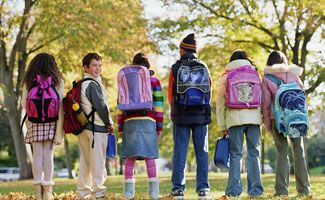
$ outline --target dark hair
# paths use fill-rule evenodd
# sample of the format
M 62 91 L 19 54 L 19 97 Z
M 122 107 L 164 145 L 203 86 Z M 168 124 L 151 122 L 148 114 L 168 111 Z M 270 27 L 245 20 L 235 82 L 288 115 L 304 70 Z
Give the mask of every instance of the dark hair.
M 267 66 L 271 66 L 275 64 L 281 64 L 283 63 L 288 64 L 288 61 L 284 53 L 280 51 L 272 51 L 269 56 L 267 62 Z
M 51 76 L 55 86 L 57 86 L 60 84 L 60 80 L 63 80 L 63 77 L 60 71 L 57 66 L 57 64 L 54 57 L 51 55 L 47 53 L 39 53 L 33 58 L 29 64 L 27 71 L 25 75 L 23 83 L 25 83 L 27 87 L 28 91 L 33 85 L 34 80 L 37 74 L 45 78 Z
M 144 66 L 148 68 L 149 70 L 150 68 L 150 64 L 148 59 L 144 53 L 140 52 L 141 53 L 137 53 L 134 57 L 133 60 L 133 64 L 136 64 Z
M 248 56 L 246 52 L 240 49 L 236 49 L 238 50 L 235 50 L 232 54 L 230 58 L 230 62 L 234 61 L 235 60 L 241 59 L 245 59 L 249 61 L 251 64 L 251 65 L 255 66 L 255 64 Z
M 90 64 L 93 59 L 98 60 L 96 61 L 101 61 L 102 59 L 103 58 L 96 53 L 88 53 L 82 60 L 82 65 L 85 66 L 89 67 Z

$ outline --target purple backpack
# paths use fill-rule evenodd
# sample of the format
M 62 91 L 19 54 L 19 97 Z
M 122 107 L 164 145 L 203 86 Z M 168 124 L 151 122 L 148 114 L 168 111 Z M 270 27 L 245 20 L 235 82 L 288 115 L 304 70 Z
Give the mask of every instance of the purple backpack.
M 226 72 L 227 73 L 226 96 L 226 103 L 227 107 L 232 108 L 240 109 L 251 108 L 255 108 L 260 107 L 261 103 L 261 85 L 259 76 L 257 70 L 253 69 L 250 65 L 246 65 Z
M 136 110 L 152 110 L 153 102 L 151 87 L 150 74 L 149 69 L 143 66 L 135 65 L 130 65 L 121 69 L 118 73 L 118 108 L 123 111 Z
M 33 87 L 29 90 L 27 99 L 26 104 L 26 113 L 28 120 L 34 123 L 44 123 L 56 121 L 58 119 L 58 115 L 60 103 L 60 99 L 51 77 L 44 78 L 39 75 L 34 79 L 34 83 Z

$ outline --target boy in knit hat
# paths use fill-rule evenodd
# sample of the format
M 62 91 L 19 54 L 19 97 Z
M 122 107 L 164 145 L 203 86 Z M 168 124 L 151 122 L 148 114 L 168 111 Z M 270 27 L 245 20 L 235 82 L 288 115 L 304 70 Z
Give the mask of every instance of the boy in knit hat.
M 192 132 L 192 136 L 195 150 L 197 167 L 196 180 L 196 189 L 199 199 L 210 199 L 209 191 L 210 187 L 208 180 L 208 125 L 211 121 L 210 94 L 211 83 L 208 69 L 206 65 L 197 59 L 196 52 L 196 41 L 194 33 L 191 33 L 181 41 L 179 50 L 180 58 L 172 67 L 169 78 L 168 93 L 168 99 L 171 106 L 171 116 L 173 123 L 173 138 L 174 142 L 173 157 L 173 163 L 172 182 L 173 186 L 171 194 L 175 199 L 183 199 L 185 188 L 185 170 L 186 158 L 189 140 Z

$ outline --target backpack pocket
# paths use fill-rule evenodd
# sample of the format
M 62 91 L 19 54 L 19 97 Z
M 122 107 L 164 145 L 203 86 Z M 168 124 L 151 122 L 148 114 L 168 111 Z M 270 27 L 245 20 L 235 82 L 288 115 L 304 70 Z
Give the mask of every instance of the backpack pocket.
M 297 138 L 303 136 L 304 136 L 307 134 L 308 126 L 308 116 L 304 113 L 298 110 L 292 110 L 294 111 L 289 110 L 285 110 L 286 119 L 285 121 L 286 133 L 288 137 L 293 138 Z
M 192 89 L 188 89 L 185 93 L 180 95 L 179 102 L 182 105 L 191 106 L 204 105 L 208 105 L 209 103 L 209 93 L 205 93 L 199 89 L 191 88 Z
M 41 113 L 41 100 L 37 99 L 27 99 L 26 106 L 26 111 L 28 118 L 40 118 L 41 115 L 38 113 Z
M 276 129 L 280 132 L 278 133 L 282 133 L 286 132 L 286 129 L 284 123 L 284 117 L 282 113 L 283 112 L 279 112 L 281 111 L 275 109 L 274 105 L 272 104 L 271 108 L 272 112 L 275 122 L 275 125 Z

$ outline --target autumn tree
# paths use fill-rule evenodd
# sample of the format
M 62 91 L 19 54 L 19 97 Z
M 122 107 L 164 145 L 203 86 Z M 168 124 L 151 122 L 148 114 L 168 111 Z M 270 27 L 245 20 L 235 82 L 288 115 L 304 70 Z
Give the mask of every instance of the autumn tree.
M 189 31 L 195 32 L 199 37 L 198 43 L 205 42 L 204 47 L 198 51 L 199 58 L 206 62 L 211 71 L 214 92 L 224 67 L 228 63 L 232 51 L 239 48 L 245 50 L 255 62 L 261 74 L 264 65 L 265 67 L 268 53 L 273 50 L 279 50 L 285 53 L 292 63 L 296 64 L 304 68 L 302 79 L 307 87 L 306 93 L 313 96 L 318 95 L 315 91 L 318 86 L 325 80 L 325 61 L 323 57 L 324 53 L 313 50 L 310 46 L 312 42 L 317 43 L 324 41 L 325 18 L 324 14 L 325 6 L 321 1 L 312 0 L 312 1 L 303 0 L 295 1 L 274 0 L 268 1 L 260 0 L 256 1 L 250 0 L 246 1 L 240 0 L 222 0 L 218 1 L 208 0 L 163 0 L 166 12 L 161 17 L 151 20 L 151 38 L 159 45 L 160 49 L 177 50 L 179 42 Z M 209 127 L 209 136 L 210 146 L 220 136 L 215 121 Z M 271 143 L 271 137 L 263 131 L 263 144 Z M 172 136 L 161 136 L 166 140 L 171 140 Z M 215 103 L 215 99 L 212 99 L 212 108 L 214 108 Z M 170 146 L 165 146 L 164 149 L 170 149 Z M 212 109 L 214 116 L 215 109 Z
M 256 50 L 264 49 L 266 54 L 272 50 L 281 50 L 295 64 L 300 66 L 305 69 L 301 79 L 308 82 L 307 94 L 312 93 L 325 79 L 325 68 L 320 66 L 325 63 L 318 64 L 308 59 L 309 55 L 317 56 L 317 52 L 311 52 L 308 46 L 313 38 L 317 42 L 324 39 L 325 4 L 320 1 L 314 0 L 309 1 L 305 0 L 293 1 L 276 0 L 266 1 L 262 0 L 256 1 L 251 0 L 247 1 L 239 0 L 234 0 L 230 1 L 224 0 L 219 1 L 201 0 L 164 0 L 166 6 L 172 7 L 177 5 L 183 9 L 179 11 L 180 16 L 174 19 L 169 18 L 163 19 L 156 19 L 153 25 L 152 33 L 158 42 L 162 40 L 169 41 L 176 36 L 187 30 L 193 30 L 199 33 L 209 41 L 212 47 L 230 49 L 234 50 L 235 46 L 241 46 L 246 45 L 245 49 Z M 212 58 L 219 55 L 210 52 Z M 215 58 L 215 60 L 224 58 L 222 54 L 219 58 Z M 170 42 L 169 46 L 175 46 Z M 320 38 L 316 38 L 317 34 Z
M 3 107 L 5 108 L 11 131 L 15 147 L 18 164 L 21 170 L 20 177 L 25 178 L 31 177 L 31 155 L 27 153 L 23 139 L 23 135 L 19 135 L 21 112 L 20 100 L 22 81 L 25 74 L 27 61 L 36 53 L 43 51 L 51 52 L 57 59 L 59 65 L 64 73 L 64 77 L 69 81 L 73 78 L 81 76 L 80 63 L 81 56 L 90 51 L 96 51 L 105 56 L 106 65 L 123 63 L 127 62 L 134 53 L 142 49 L 151 49 L 152 45 L 148 42 L 146 32 L 146 22 L 142 17 L 143 8 L 139 1 L 125 0 L 127 1 L 103 1 L 59 0 L 55 1 L 45 0 L 22 0 L 18 1 L 4 0 L 0 0 L 0 85 L 4 95 Z M 110 85 L 113 74 L 104 78 L 104 82 Z

